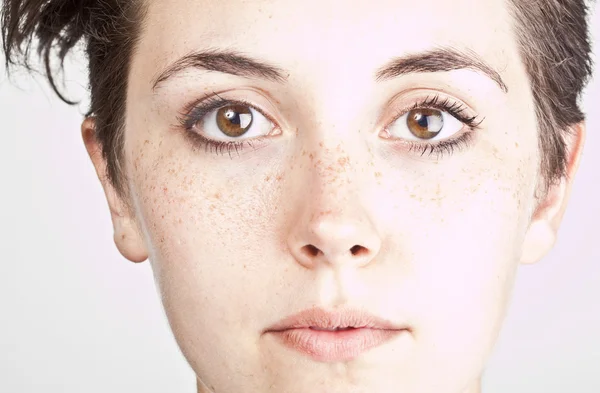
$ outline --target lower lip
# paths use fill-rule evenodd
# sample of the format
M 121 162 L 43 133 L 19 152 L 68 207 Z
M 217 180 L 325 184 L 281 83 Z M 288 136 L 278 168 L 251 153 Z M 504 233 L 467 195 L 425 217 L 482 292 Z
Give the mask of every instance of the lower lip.
M 298 328 L 272 332 L 288 347 L 308 355 L 317 361 L 330 362 L 348 361 L 353 359 L 370 349 L 378 346 L 390 340 L 406 330 L 389 330 L 362 328 L 334 331 L 321 331 L 308 328 Z

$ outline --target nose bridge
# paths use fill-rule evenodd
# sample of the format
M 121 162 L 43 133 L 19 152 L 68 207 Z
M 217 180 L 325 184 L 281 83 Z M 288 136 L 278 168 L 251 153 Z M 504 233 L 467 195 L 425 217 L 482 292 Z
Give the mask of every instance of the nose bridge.
M 334 201 L 339 195 L 348 197 L 347 192 L 352 192 L 354 187 L 356 187 L 356 163 L 351 161 L 351 157 L 348 150 L 348 147 L 344 145 L 340 138 L 331 137 L 327 140 L 323 139 L 312 150 L 309 156 L 311 170 L 309 175 L 311 179 L 310 184 L 314 191 L 315 198 L 320 198 L 323 206 Z
M 361 189 L 367 186 L 361 182 L 358 167 L 363 162 L 358 151 L 352 147 L 357 143 L 344 143 L 343 135 L 337 132 L 319 134 L 328 136 L 306 141 L 300 159 L 304 162 L 296 168 L 304 168 L 297 175 L 302 179 L 304 194 L 296 206 L 296 219 L 289 236 L 288 244 L 297 261 L 307 268 L 313 268 L 321 264 L 337 266 L 366 266 L 378 252 L 380 247 L 380 240 L 368 210 L 368 206 L 363 203 Z
M 348 216 L 347 207 L 353 204 L 359 204 L 361 182 L 359 178 L 358 168 L 361 164 L 361 152 L 355 147 L 361 144 L 355 130 L 350 129 L 347 125 L 344 130 L 339 129 L 340 123 L 336 126 L 335 121 L 320 123 L 313 132 L 307 132 L 303 143 L 305 152 L 302 156 L 306 161 L 301 166 L 308 169 L 304 175 L 308 181 L 309 197 L 306 202 L 306 207 L 311 213 L 312 220 L 317 219 L 317 215 L 335 217 Z

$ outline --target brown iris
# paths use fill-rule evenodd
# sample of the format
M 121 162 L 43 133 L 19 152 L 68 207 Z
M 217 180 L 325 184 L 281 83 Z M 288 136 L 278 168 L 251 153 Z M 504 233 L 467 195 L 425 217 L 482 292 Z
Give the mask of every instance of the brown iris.
M 442 114 L 439 110 L 423 108 L 410 111 L 407 116 L 407 124 L 409 129 L 412 134 L 421 139 L 430 139 L 439 134 L 442 129 L 444 124 Z
M 224 134 L 230 137 L 237 137 L 243 135 L 250 127 L 253 121 L 253 116 L 249 108 L 245 106 L 236 104 L 234 105 L 230 105 L 220 108 L 216 114 L 218 127 Z

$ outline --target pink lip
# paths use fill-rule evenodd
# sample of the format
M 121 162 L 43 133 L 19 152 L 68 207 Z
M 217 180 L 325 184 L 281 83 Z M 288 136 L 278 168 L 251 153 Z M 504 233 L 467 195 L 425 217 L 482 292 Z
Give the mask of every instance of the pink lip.
M 319 308 L 314 308 L 295 314 L 268 328 L 266 332 L 274 334 L 285 346 L 311 356 L 314 360 L 326 362 L 347 361 L 370 349 L 379 346 L 402 333 L 410 332 L 409 327 L 394 324 L 382 318 L 377 317 L 361 310 L 345 310 L 329 312 Z M 332 331 L 315 330 L 315 328 L 322 329 L 347 328 L 345 327 L 353 327 L 353 329 Z

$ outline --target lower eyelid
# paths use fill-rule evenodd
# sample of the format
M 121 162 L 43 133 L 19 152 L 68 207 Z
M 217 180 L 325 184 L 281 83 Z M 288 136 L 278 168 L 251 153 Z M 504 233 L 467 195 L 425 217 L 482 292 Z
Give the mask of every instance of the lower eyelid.
M 401 149 L 406 151 L 410 154 L 416 154 L 422 157 L 426 155 L 428 157 L 432 155 L 436 155 L 436 159 L 440 159 L 445 155 L 451 155 L 458 151 L 469 149 L 475 142 L 476 131 L 471 130 L 463 132 L 460 136 L 454 138 L 450 138 L 434 143 L 425 143 L 409 141 L 399 141 L 398 145 L 402 145 Z M 421 152 L 421 155 L 416 153 Z

